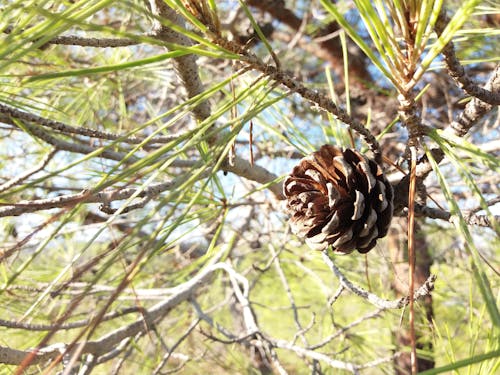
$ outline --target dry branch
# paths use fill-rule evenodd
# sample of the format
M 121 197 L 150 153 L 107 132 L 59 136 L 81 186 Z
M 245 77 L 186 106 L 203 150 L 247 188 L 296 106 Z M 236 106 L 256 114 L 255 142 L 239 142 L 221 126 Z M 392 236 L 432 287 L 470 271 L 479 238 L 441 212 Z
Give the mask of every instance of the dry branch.
M 154 323 L 164 318 L 172 309 L 190 298 L 200 288 L 206 285 L 214 272 L 221 270 L 229 271 L 233 270 L 226 264 L 222 263 L 215 263 L 199 273 L 188 281 L 172 289 L 173 295 L 145 311 L 141 311 L 142 314 L 149 322 Z M 140 318 L 134 322 L 110 332 L 102 336 L 96 340 L 76 343 L 72 348 L 79 348 L 80 354 L 91 354 L 97 357 L 103 356 L 112 351 L 124 340 L 126 340 L 152 327 L 152 324 L 145 324 L 144 319 Z M 55 359 L 63 353 L 67 356 L 72 349 L 63 343 L 58 343 L 42 348 L 27 350 L 17 350 L 2 346 L 0 348 L 0 363 L 14 365 L 20 365 L 27 355 L 35 354 L 32 360 L 29 365 L 41 364 L 47 361 Z
M 356 285 L 346 278 L 340 270 L 335 264 L 328 253 L 328 251 L 323 251 L 322 254 L 324 261 L 339 280 L 342 286 L 364 299 L 375 306 L 382 309 L 401 309 L 409 304 L 409 298 L 405 297 L 392 301 L 381 298 L 374 294 Z M 419 287 L 414 293 L 414 299 L 415 301 L 427 295 L 433 290 L 436 277 L 435 275 L 431 275 L 424 284 Z
M 0 121 L 15 125 L 12 119 L 17 119 L 26 121 L 34 125 L 47 127 L 60 133 L 68 135 L 72 134 L 86 136 L 97 139 L 110 140 L 118 140 L 123 143 L 137 144 L 144 143 L 144 145 L 167 143 L 179 138 L 179 135 L 169 136 L 161 136 L 153 137 L 147 140 L 143 137 L 139 137 L 126 134 L 122 135 L 100 130 L 82 127 L 75 127 L 59 121 L 51 120 L 41 116 L 23 111 L 0 103 L 0 113 L 4 114 L 5 118 L 0 117 Z
M 80 193 L 74 194 L 63 195 L 53 198 L 20 201 L 14 204 L 6 206 L 0 208 L 0 217 L 11 216 L 18 216 L 27 213 L 56 208 L 71 207 L 79 203 L 101 203 L 105 205 L 115 201 L 128 199 L 137 193 L 138 189 L 134 188 L 124 188 L 122 189 L 112 189 L 94 193 L 88 189 L 82 190 Z M 176 186 L 184 181 L 185 175 L 177 179 L 150 185 L 137 194 L 137 198 L 154 197 L 165 191 L 171 190 Z M 202 174 L 201 178 L 206 174 Z
M 5 191 L 16 185 L 18 185 L 34 174 L 42 170 L 47 165 L 57 152 L 57 149 L 54 149 L 47 154 L 38 165 L 24 172 L 20 175 L 0 185 L 0 192 Z

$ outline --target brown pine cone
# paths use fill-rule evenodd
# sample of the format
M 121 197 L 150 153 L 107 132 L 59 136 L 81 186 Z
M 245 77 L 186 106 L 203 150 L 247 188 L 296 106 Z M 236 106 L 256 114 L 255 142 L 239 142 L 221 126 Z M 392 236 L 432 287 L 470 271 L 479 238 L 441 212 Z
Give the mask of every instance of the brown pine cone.
M 289 176 L 284 180 L 284 194 L 287 198 L 287 211 L 292 215 L 290 219 L 291 229 L 297 235 L 304 238 L 310 247 L 317 250 L 325 250 L 330 244 L 335 251 L 347 254 L 356 249 L 361 253 L 366 253 L 374 247 L 377 239 L 386 236 L 393 213 L 393 191 L 392 187 L 375 161 L 369 159 L 357 151 L 350 149 L 343 150 L 331 145 L 323 145 L 320 150 L 302 159 Z

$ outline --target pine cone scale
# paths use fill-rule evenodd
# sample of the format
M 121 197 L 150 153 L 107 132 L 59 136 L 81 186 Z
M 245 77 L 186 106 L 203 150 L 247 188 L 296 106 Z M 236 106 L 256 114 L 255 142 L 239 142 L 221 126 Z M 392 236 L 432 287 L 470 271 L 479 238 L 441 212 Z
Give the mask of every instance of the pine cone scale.
M 360 191 L 356 190 L 355 192 L 356 196 L 356 198 L 354 202 L 354 212 L 351 218 L 352 221 L 360 219 L 364 212 L 365 206 L 365 201 L 364 196 Z

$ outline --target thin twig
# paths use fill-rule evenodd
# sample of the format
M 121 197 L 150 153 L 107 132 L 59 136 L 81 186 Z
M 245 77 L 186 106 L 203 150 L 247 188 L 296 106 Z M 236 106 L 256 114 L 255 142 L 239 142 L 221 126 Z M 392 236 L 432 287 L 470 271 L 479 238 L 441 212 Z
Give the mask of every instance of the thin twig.
M 49 198 L 33 200 L 23 200 L 11 205 L 5 206 L 0 208 L 0 217 L 11 216 L 18 216 L 27 213 L 56 208 L 75 206 L 78 203 L 100 203 L 107 205 L 114 201 L 128 199 L 137 193 L 138 189 L 134 188 L 124 188 L 122 189 L 111 189 L 95 193 L 88 189 L 84 189 L 80 193 L 74 194 L 63 195 L 53 198 Z M 180 178 L 168 181 L 162 183 L 152 184 L 144 188 L 141 192 L 137 194 L 137 198 L 152 198 L 165 191 L 171 190 L 177 186 L 185 180 L 186 176 L 181 176 Z M 200 174 L 200 179 L 206 177 L 207 172 Z M 139 202 L 137 208 L 144 204 L 148 202 Z
M 305 357 L 322 362 L 331 367 L 336 369 L 340 369 L 348 371 L 354 374 L 359 374 L 359 370 L 358 366 L 352 363 L 342 361 L 335 359 L 330 356 L 308 349 L 303 348 L 284 340 L 277 340 L 272 342 L 273 346 L 277 348 L 284 349 L 291 351 L 302 357 Z
M 161 370 L 166 364 L 170 358 L 175 349 L 187 338 L 198 325 L 201 319 L 197 318 L 191 324 L 186 331 L 172 346 L 155 369 L 152 374 L 154 375 L 159 374 Z
M 160 136 L 154 137 L 146 141 L 145 137 L 141 137 L 126 134 L 122 135 L 100 130 L 82 127 L 75 127 L 62 122 L 53 120 L 31 113 L 26 112 L 0 103 L 0 113 L 4 114 L 7 118 L 3 119 L 1 120 L 4 121 L 13 118 L 26 121 L 30 123 L 49 128 L 63 134 L 73 134 L 91 137 L 92 138 L 108 140 L 119 140 L 123 143 L 138 144 L 145 142 L 145 145 L 167 143 L 179 138 L 182 135 L 164 136 Z
M 344 287 L 377 307 L 385 309 L 401 309 L 409 304 L 409 297 L 405 297 L 391 301 L 379 297 L 354 284 L 346 278 L 330 257 L 326 249 L 322 254 L 323 259 L 327 265 L 333 272 L 340 282 Z M 417 300 L 428 295 L 433 290 L 436 277 L 435 275 L 430 275 L 428 279 L 424 283 L 424 284 L 417 289 L 414 294 L 414 299 Z
M 380 316 L 380 313 L 385 309 L 379 308 L 373 312 L 369 313 L 362 317 L 354 321 L 338 330 L 334 333 L 330 335 L 321 342 L 317 344 L 307 347 L 311 350 L 315 350 L 326 345 L 334 339 L 348 331 L 350 329 L 370 319 L 375 318 Z
M 6 182 L 0 186 L 0 193 L 12 187 L 21 183 L 34 174 L 38 172 L 44 168 L 50 161 L 58 151 L 57 149 L 54 149 L 48 153 L 42 160 L 38 165 L 26 171 L 20 175 Z
M 345 288 L 343 285 L 339 285 L 338 289 L 337 290 L 334 294 L 333 296 L 328 299 L 328 305 L 333 305 L 341 295 Z
M 281 266 L 280 260 L 273 246 L 270 242 L 269 249 L 274 260 L 274 264 L 284 289 L 288 297 L 293 314 L 294 321 L 297 328 L 299 332 L 303 332 L 303 328 L 301 322 L 300 324 L 296 303 L 286 277 Z M 304 335 L 305 334 L 300 334 L 301 339 L 303 344 L 307 346 L 308 345 L 307 340 Z

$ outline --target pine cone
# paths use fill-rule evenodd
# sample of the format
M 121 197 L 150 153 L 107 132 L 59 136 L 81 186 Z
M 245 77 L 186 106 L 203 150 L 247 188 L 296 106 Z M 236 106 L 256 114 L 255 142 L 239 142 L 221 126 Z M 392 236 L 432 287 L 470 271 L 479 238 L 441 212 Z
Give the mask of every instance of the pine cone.
M 289 176 L 284 180 L 284 194 L 288 199 L 287 210 L 292 215 L 290 219 L 291 229 L 297 235 L 304 238 L 311 248 L 322 251 L 331 245 L 334 251 L 348 254 L 356 249 L 361 253 L 366 253 L 374 247 L 377 239 L 383 237 L 387 234 L 393 211 L 393 191 L 380 166 L 357 151 L 349 149 L 343 150 L 330 145 L 323 145 L 320 150 L 302 159 Z

